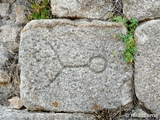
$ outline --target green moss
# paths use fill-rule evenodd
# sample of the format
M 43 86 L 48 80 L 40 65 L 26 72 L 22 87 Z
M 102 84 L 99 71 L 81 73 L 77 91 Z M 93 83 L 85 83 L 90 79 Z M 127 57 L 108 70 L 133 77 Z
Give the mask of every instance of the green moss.
M 134 59 L 135 54 L 137 49 L 137 45 L 136 43 L 137 41 L 134 35 L 135 30 L 138 25 L 138 20 L 134 18 L 133 17 L 130 21 L 124 16 L 118 16 L 112 15 L 110 16 L 111 20 L 111 21 L 116 22 L 121 22 L 125 25 L 127 29 L 127 33 L 125 34 L 120 34 L 118 35 L 121 40 L 123 40 L 124 43 L 126 47 L 125 51 L 123 53 L 125 58 L 124 58 L 127 63 L 132 63 Z
M 52 18 L 52 16 L 50 4 L 50 0 L 37 1 L 35 0 L 30 0 L 31 4 L 30 9 L 30 13 L 27 18 L 26 21 L 27 22 L 32 21 L 30 20 L 41 19 L 48 19 Z

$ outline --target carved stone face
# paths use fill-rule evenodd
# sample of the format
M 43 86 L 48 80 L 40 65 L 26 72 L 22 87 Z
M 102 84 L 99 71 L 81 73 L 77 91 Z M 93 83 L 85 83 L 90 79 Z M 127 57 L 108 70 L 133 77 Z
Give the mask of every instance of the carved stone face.
M 125 27 L 118 23 L 114 23 L 95 21 L 91 22 L 85 21 L 54 20 L 53 20 L 45 20 L 41 21 L 31 21 L 22 31 L 21 36 L 21 40 L 19 56 L 19 61 L 21 68 L 21 96 L 25 105 L 29 109 L 36 109 L 40 108 L 45 110 L 79 112 L 77 111 L 93 112 L 97 108 L 117 108 L 122 105 L 125 106 L 131 102 L 131 90 L 132 66 L 126 64 L 123 58 L 122 52 L 125 48 L 122 41 L 114 38 L 114 34 L 125 33 L 126 31 Z M 112 55 L 113 51 L 116 51 L 117 55 Z M 105 28 L 108 28 L 108 33 L 105 32 Z

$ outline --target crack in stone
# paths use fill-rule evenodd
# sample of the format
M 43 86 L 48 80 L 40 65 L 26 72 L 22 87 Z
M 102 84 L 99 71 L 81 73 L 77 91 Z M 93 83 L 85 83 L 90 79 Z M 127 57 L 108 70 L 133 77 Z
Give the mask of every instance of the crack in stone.
M 136 63 L 133 63 L 133 72 L 132 83 L 132 87 L 131 85 L 132 89 L 132 100 L 134 107 L 138 106 L 144 111 L 148 114 L 153 114 L 153 112 L 146 107 L 145 107 L 144 103 L 137 98 L 135 90 L 135 80 L 134 82 L 135 78 L 134 76 L 135 74 L 135 68 L 134 64 Z
M 28 110 L 28 112 L 35 113 L 49 113 L 47 114 L 52 113 L 61 113 L 74 114 L 82 114 L 95 115 L 95 112 L 78 112 L 64 111 L 53 111 L 41 110 L 37 110 L 31 111 L 33 110 Z
M 160 17 L 156 17 L 154 18 L 146 18 L 143 20 L 139 21 L 139 25 L 143 23 L 147 22 L 151 20 L 159 20 L 160 18 Z

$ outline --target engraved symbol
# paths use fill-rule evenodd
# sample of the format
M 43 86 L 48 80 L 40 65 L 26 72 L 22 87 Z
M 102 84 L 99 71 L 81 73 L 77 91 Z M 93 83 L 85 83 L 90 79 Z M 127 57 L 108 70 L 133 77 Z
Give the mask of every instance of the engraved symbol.
M 102 56 L 99 56 L 91 58 L 89 64 L 89 68 L 93 71 L 97 73 L 104 71 L 106 67 L 106 62 L 105 58 L 101 57 Z

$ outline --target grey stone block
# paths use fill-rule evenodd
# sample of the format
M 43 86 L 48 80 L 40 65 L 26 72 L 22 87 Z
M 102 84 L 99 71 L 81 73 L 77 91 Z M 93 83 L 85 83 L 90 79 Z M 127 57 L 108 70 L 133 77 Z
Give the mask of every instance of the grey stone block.
M 108 19 L 110 14 L 112 11 L 112 4 L 111 0 L 51 0 L 51 4 L 52 10 L 53 15 L 55 15 L 59 17 L 69 17 L 80 18 L 84 18 L 101 19 Z
M 130 19 L 133 17 L 139 20 L 140 21 L 144 20 L 157 18 L 160 17 L 160 1 L 158 0 L 122 0 L 123 2 L 123 12 L 129 20 Z
M 25 15 L 26 11 L 26 6 L 17 4 L 14 4 L 16 15 L 16 23 L 18 24 L 22 24 L 26 22 L 26 13 Z
M 5 50 L 8 50 L 6 51 L 11 52 L 10 50 L 13 50 L 19 47 L 19 41 L 18 37 L 21 29 L 22 28 L 15 25 L 4 25 L 0 27 L 0 45 L 1 43 L 4 47 L 5 45 Z
M 138 39 L 138 51 L 135 57 L 135 86 L 136 94 L 139 100 L 144 103 L 145 106 L 149 109 L 155 113 L 160 115 L 160 31 L 160 20 L 151 20 L 137 27 L 135 34 Z
M 9 5 L 9 3 L 0 3 L 0 16 L 3 17 L 8 15 Z
M 30 2 L 26 0 L 25 1 L 23 0 L 3 0 L 3 1 L 1 0 L 0 3 L 0 26 L 7 24 L 13 24 L 11 25 L 16 24 L 21 25 L 26 23 L 26 18 L 28 13 L 29 5 L 30 7 Z
M 122 51 L 126 49 L 122 41 L 114 38 L 115 34 L 126 33 L 126 28 L 122 24 L 109 22 L 95 21 L 90 22 L 86 21 L 73 21 L 62 19 L 64 20 L 34 20 L 27 24 L 21 32 L 21 38 L 19 56 L 19 61 L 21 72 L 21 83 L 20 87 L 21 91 L 21 96 L 25 106 L 31 110 L 42 109 L 52 111 L 86 112 L 92 112 L 100 108 L 117 108 L 120 106 L 124 106 L 128 104 L 131 108 L 131 93 L 132 65 L 126 64 L 123 57 Z M 107 27 L 108 32 L 104 32 Z M 115 51 L 117 55 L 114 55 Z
M 71 114 L 73 113 L 46 113 L 38 112 L 40 113 L 33 112 L 29 112 L 25 110 L 16 110 L 8 108 L 9 107 L 4 107 L 0 106 L 0 120 L 95 120 L 95 119 L 94 115 L 90 114 L 76 113 Z

